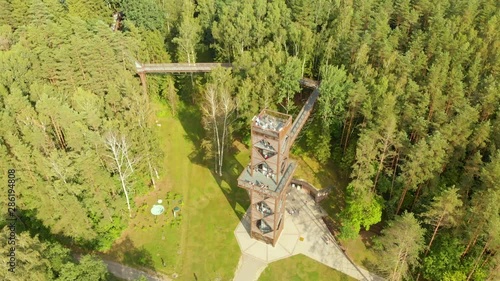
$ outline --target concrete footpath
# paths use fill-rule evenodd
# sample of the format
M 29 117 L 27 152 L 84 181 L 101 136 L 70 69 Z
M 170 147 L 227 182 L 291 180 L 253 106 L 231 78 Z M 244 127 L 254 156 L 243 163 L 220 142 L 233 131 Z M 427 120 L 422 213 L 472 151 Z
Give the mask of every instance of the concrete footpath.
M 273 247 L 264 243 L 250 238 L 249 231 L 249 220 L 246 215 L 239 224 L 234 232 L 243 255 L 242 256 L 234 277 L 233 281 L 256 281 L 262 272 L 269 263 L 295 255 L 299 254 L 303 254 L 323 264 L 359 280 L 365 280 L 376 281 L 384 279 L 356 266 L 344 253 L 336 243 L 329 231 L 320 218 L 326 214 L 321 207 L 316 204 L 310 196 L 303 192 L 292 188 L 287 200 L 286 206 L 287 210 L 294 210 L 293 215 L 285 213 L 285 226 L 276 247 Z
M 235 276 L 233 280 L 246 281 L 250 281 L 257 280 L 263 270 L 267 267 L 267 263 L 259 259 L 252 256 L 246 254 L 242 254 L 238 266 Z

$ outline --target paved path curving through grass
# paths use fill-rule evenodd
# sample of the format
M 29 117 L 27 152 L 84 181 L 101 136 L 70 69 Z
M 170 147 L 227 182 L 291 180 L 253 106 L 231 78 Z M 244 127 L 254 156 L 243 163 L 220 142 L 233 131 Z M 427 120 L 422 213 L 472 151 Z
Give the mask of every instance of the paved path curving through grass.
M 171 279 L 167 277 L 163 276 L 157 276 L 134 268 L 123 265 L 119 263 L 107 260 L 102 260 L 107 266 L 109 272 L 118 277 L 123 279 L 133 281 L 131 280 L 136 280 L 142 276 L 146 277 L 150 281 L 171 281 Z
M 340 272 L 359 280 L 383 280 L 383 278 L 379 277 L 356 265 L 347 257 L 336 243 L 321 219 L 325 214 L 324 210 L 318 205 L 314 203 L 313 199 L 302 191 L 298 191 L 292 188 L 290 195 L 287 198 L 287 211 L 292 209 L 296 212 L 293 215 L 285 214 L 285 226 L 277 245 L 273 247 L 264 243 L 250 238 L 248 232 L 249 224 L 248 220 L 245 216 L 234 232 L 243 255 L 235 275 L 234 281 L 252 281 L 257 280 L 260 274 L 269 263 L 296 255 L 302 254 Z M 327 237 L 330 242 L 326 243 Z

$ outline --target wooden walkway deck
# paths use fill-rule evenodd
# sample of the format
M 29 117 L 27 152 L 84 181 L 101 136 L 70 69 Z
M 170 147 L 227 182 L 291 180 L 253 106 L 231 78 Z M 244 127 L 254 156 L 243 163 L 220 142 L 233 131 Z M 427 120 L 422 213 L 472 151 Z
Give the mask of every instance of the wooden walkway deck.
M 311 94 L 303 107 L 297 116 L 292 125 L 292 127 L 288 133 L 289 137 L 289 143 L 293 144 L 309 117 L 313 109 L 315 103 L 319 95 L 319 82 L 314 80 L 308 79 L 301 79 L 301 84 L 306 87 L 314 88 L 314 90 Z
M 136 61 L 135 65 L 138 73 L 184 73 L 209 72 L 213 69 L 217 67 L 221 67 L 232 68 L 232 64 L 228 63 L 197 63 L 193 64 L 183 63 L 175 63 L 153 64 L 142 64 Z

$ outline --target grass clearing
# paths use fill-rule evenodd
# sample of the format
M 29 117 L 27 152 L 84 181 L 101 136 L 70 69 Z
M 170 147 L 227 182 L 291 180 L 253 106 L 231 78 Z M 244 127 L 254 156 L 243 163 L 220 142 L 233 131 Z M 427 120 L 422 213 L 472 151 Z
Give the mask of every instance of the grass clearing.
M 181 105 L 178 116 L 174 117 L 166 106 L 155 102 L 157 113 L 156 118 L 161 125 L 157 131 L 164 154 L 164 163 L 165 170 L 161 172 L 161 179 L 157 184 L 157 189 L 136 200 L 134 210 L 135 215 L 122 235 L 105 255 L 114 260 L 136 267 L 153 269 L 170 276 L 175 272 L 179 275 L 178 280 L 193 280 L 195 275 L 201 280 L 232 280 L 240 255 L 240 250 L 233 233 L 240 219 L 248 207 L 249 199 L 245 190 L 237 187 L 237 177 L 250 160 L 250 150 L 241 143 L 235 141 L 225 159 L 224 175 L 220 177 L 212 172 L 204 161 L 199 145 L 203 134 L 199 112 L 192 107 Z M 352 280 L 346 276 L 304 256 L 295 256 L 271 264 L 259 280 Z M 334 186 L 332 195 L 323 205 L 332 216 L 343 201 L 346 180 L 334 168 L 332 162 L 325 167 L 312 158 L 304 156 L 299 159 L 299 172 L 296 176 L 311 182 L 319 188 Z M 368 254 L 361 239 L 360 244 L 354 243 L 348 247 L 353 259 L 361 265 L 363 260 L 371 260 L 373 255 Z M 178 201 L 166 200 L 168 192 L 179 195 L 183 202 L 180 213 L 182 219 L 179 225 L 170 226 L 173 219 L 172 208 L 179 205 Z M 159 198 L 167 210 L 155 220 L 149 211 Z M 289 268 L 297 268 L 297 272 L 290 272 Z
M 346 254 L 351 258 L 353 262 L 359 266 L 369 270 L 373 270 L 374 266 L 377 261 L 377 257 L 375 253 L 371 248 L 371 237 L 375 234 L 365 231 L 360 234 L 356 239 L 348 240 L 341 240 L 342 245 L 346 248 Z
M 216 278 L 223 280 L 232 280 L 240 255 L 240 251 L 233 233 L 239 221 L 238 215 L 246 212 L 246 193 L 235 185 L 237 171 L 241 171 L 239 162 L 235 158 L 227 157 L 232 172 L 219 179 L 201 162 L 202 157 L 198 145 L 203 132 L 198 114 L 195 110 L 185 107 L 180 110 L 178 118 L 172 117 L 165 105 L 158 108 L 157 119 L 162 126 L 157 129 L 165 155 L 164 166 L 166 170 L 162 172 L 162 179 L 158 184 L 158 189 L 137 200 L 136 215 L 131 221 L 127 229 L 107 254 L 117 260 L 129 265 L 150 268 L 169 275 L 173 273 L 179 274 L 178 280 L 192 280 L 195 273 L 201 280 L 212 280 Z M 159 199 L 165 200 L 168 191 L 182 195 L 183 205 L 180 212 L 182 219 L 180 225 L 171 227 L 169 222 L 173 219 L 171 211 L 172 205 L 155 221 L 150 212 L 151 206 Z
M 351 277 L 324 265 L 308 257 L 301 254 L 302 255 L 296 255 L 289 258 L 277 261 L 270 264 L 268 266 L 260 276 L 259 281 L 272 281 L 277 280 L 300 281 L 319 281 L 323 280 L 327 281 L 344 281 L 357 280 Z
M 292 156 L 293 160 L 297 161 L 298 166 L 294 174 L 294 178 L 301 179 L 305 180 L 314 186 L 318 189 L 322 189 L 330 187 L 335 187 L 340 180 L 340 176 L 333 168 L 331 163 L 324 165 L 320 163 L 315 159 L 307 155 L 306 153 L 302 153 L 300 157 Z

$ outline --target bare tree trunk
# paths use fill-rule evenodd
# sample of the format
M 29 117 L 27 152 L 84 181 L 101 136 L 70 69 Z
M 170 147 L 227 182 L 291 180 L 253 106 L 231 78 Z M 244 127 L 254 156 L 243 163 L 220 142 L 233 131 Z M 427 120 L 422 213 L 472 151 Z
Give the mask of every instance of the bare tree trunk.
M 474 232 L 465 249 L 461 256 L 462 258 L 467 254 L 470 249 L 476 242 L 479 235 L 479 231 L 482 226 L 482 224 L 478 225 L 480 226 L 477 226 Z
M 393 171 L 391 187 L 390 192 L 390 197 L 392 200 L 392 195 L 394 186 L 395 178 L 397 172 L 397 168 L 399 160 L 399 156 L 400 154 L 398 149 L 396 149 L 396 153 L 395 162 L 393 162 Z
M 478 257 L 477 257 L 473 267 L 466 280 L 467 281 L 469 281 L 476 269 L 478 264 L 479 264 L 480 260 L 484 254 L 490 241 L 491 241 L 491 237 L 485 244 L 483 248 L 483 249 Z
M 402 255 L 402 249 L 399 250 L 398 258 L 398 262 L 397 262 L 395 267 L 392 272 L 391 277 L 390 281 L 391 280 L 396 280 L 397 273 L 400 262 L 402 263 L 401 257 Z
M 422 184 L 420 184 L 417 189 L 414 200 L 410 209 L 411 210 L 413 210 L 414 207 L 419 198 L 422 187 Z
M 304 53 L 303 61 L 301 69 L 301 77 L 305 76 L 304 75 L 306 61 L 306 57 L 307 57 Z
M 51 115 L 50 118 L 50 119 L 52 123 L 54 130 L 55 133 L 59 142 L 60 146 L 63 150 L 66 150 L 66 146 L 65 142 L 64 137 L 60 128 L 57 124 L 52 117 Z
M 150 176 L 154 189 L 156 189 L 156 183 L 154 178 L 152 166 L 150 161 L 148 157 L 148 163 L 150 174 Z
M 428 253 L 439 228 L 441 224 L 444 217 L 444 213 L 443 213 L 437 223 L 434 231 L 430 241 L 424 254 L 424 257 L 427 256 Z
M 221 93 L 221 97 L 223 110 L 223 126 L 222 131 L 221 146 L 220 150 L 221 152 L 221 156 L 219 160 L 219 176 L 222 176 L 222 171 L 223 159 L 224 155 L 225 141 L 227 137 L 228 125 L 228 119 L 234 108 L 234 106 L 233 102 L 229 93 L 225 92 Z
M 402 194 L 399 201 L 397 209 L 395 214 L 397 215 L 399 212 L 401 208 L 405 198 L 407 192 L 409 188 L 409 185 L 405 184 L 405 186 L 403 190 Z
M 490 254 L 488 254 L 482 263 L 480 267 L 484 267 L 489 260 L 490 260 L 492 256 L 491 252 Z
M 67 183 L 65 175 L 64 175 L 59 167 L 55 162 L 51 161 L 50 164 L 52 165 L 53 169 L 59 177 L 66 185 Z
M 351 129 L 354 118 L 354 112 L 352 112 L 351 115 L 349 122 L 348 128 L 346 134 L 345 142 L 344 147 L 344 154 L 345 154 L 347 147 L 349 139 L 351 133 Z
M 126 145 L 126 141 L 124 136 L 123 135 L 121 139 L 122 145 L 122 152 L 124 155 L 127 161 L 128 168 L 129 168 L 131 172 L 134 172 L 130 159 L 128 155 L 128 146 Z
M 130 161 L 128 157 L 128 146 L 125 137 L 122 137 L 119 142 L 115 133 L 110 133 L 105 139 L 106 145 L 113 155 L 109 156 L 113 160 L 115 169 L 118 173 L 120 180 L 122 188 L 126 197 L 127 205 L 129 211 L 129 215 L 131 218 L 131 213 L 130 200 L 126 184 L 126 181 L 133 171 L 132 167 L 133 161 Z
M 378 170 L 375 178 L 373 188 L 372 190 L 375 191 L 376 187 L 380 174 L 383 169 L 383 163 L 386 157 L 386 152 L 389 145 L 389 141 L 387 137 L 385 140 L 383 149 L 382 154 L 380 159 L 379 164 Z
M 220 153 L 219 164 L 219 176 L 222 176 L 222 170 L 224 154 L 224 150 L 226 134 L 227 118 L 227 112 L 225 108 L 225 110 L 223 122 L 222 134 L 221 143 Z M 224 107 L 226 106 L 224 105 L 223 105 Z
M 127 205 L 129 212 L 129 217 L 132 217 L 131 214 L 130 200 L 129 199 L 128 193 L 125 182 L 125 179 L 121 171 L 119 171 L 120 175 L 120 179 L 122 187 L 124 191 L 126 197 Z
M 220 157 L 221 157 L 220 145 L 220 141 L 219 130 L 216 116 L 215 115 L 213 119 L 214 125 L 214 130 L 216 145 L 217 150 L 216 155 L 216 159 L 215 159 L 217 167 L 216 165 L 216 167 L 215 172 L 218 173 L 218 169 L 217 169 Z
M 492 276 L 491 272 L 498 272 L 500 269 L 500 263 L 496 265 L 494 269 L 490 270 L 490 275 L 489 273 L 487 281 L 493 280 L 492 278 L 495 276 Z
M 289 114 L 290 104 L 291 104 L 290 102 L 291 98 L 290 97 L 290 93 L 287 93 L 286 98 L 286 106 L 285 108 L 286 114 Z
M 220 147 L 219 128 L 218 130 L 217 114 L 220 108 L 217 97 L 216 91 L 213 87 L 209 87 L 206 92 L 205 98 L 207 105 L 203 109 L 206 115 L 209 116 L 210 122 L 208 122 L 212 124 L 212 128 L 214 136 L 213 137 L 213 141 L 215 144 L 217 150 L 215 154 L 214 165 L 214 172 L 218 174 L 218 169 L 217 169 L 219 161 L 220 155 L 221 157 Z
M 340 147 L 343 147 L 343 142 L 345 133 L 346 127 L 348 123 L 348 121 L 346 118 L 345 122 L 344 122 L 342 127 L 343 127 L 341 135 L 340 143 Z

